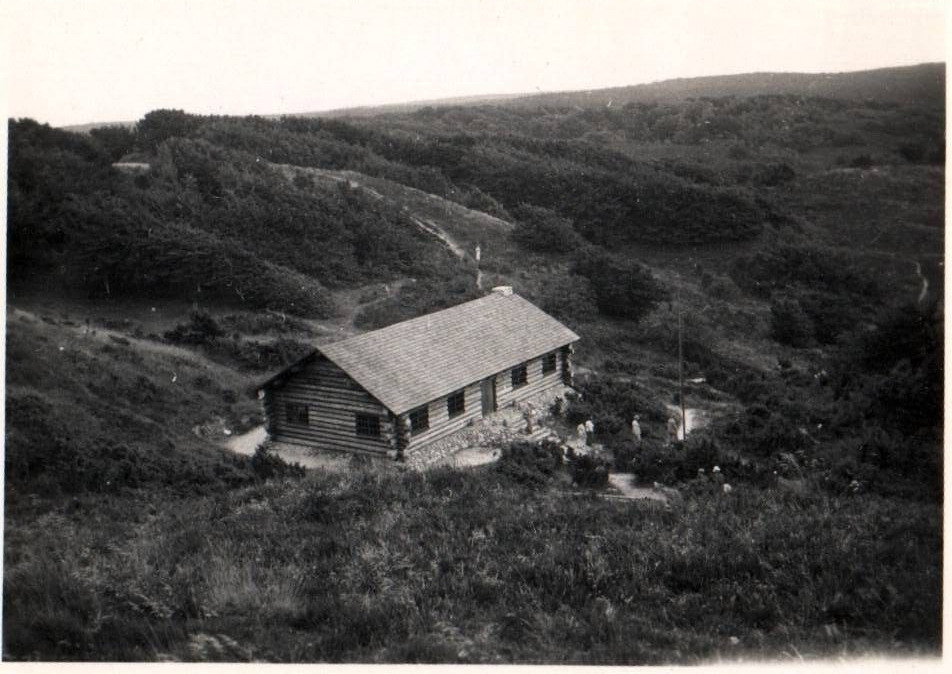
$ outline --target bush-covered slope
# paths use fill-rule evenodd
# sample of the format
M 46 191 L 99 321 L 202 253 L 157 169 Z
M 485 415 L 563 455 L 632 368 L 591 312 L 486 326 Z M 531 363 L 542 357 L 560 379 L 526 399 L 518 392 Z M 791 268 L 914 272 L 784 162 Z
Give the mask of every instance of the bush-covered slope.
M 14 659 L 223 660 L 634 664 L 877 654 L 936 654 L 941 644 L 942 293 L 943 110 L 928 96 L 900 101 L 815 98 L 787 93 L 592 107 L 458 107 L 359 119 L 280 119 L 201 117 L 170 110 L 151 112 L 135 126 L 72 134 L 24 120 L 11 123 L 8 348 L 3 656 Z M 482 288 L 507 283 L 579 332 L 576 386 L 559 424 L 593 420 L 604 456 L 567 471 L 504 451 L 501 467 L 412 473 L 355 461 L 348 472 L 261 484 L 282 470 L 266 453 L 249 460 L 223 453 L 213 439 L 258 422 L 249 386 L 306 351 L 316 334 L 329 340 L 473 298 L 477 244 Z M 604 466 L 679 488 L 666 508 L 565 492 L 605 481 Z M 680 351 L 687 410 L 709 424 L 673 446 L 663 440 L 666 420 L 677 407 Z M 734 487 L 727 494 L 696 475 L 716 464 Z M 116 160 L 150 164 L 147 173 L 113 167 Z M 631 442 L 630 421 L 641 414 L 642 443 Z
M 249 380 L 226 367 L 217 366 L 184 349 L 64 318 L 13 309 L 7 316 L 5 482 L 8 508 L 19 506 L 28 493 L 54 496 L 92 492 L 115 494 L 138 488 L 165 488 L 182 495 L 246 483 L 255 477 L 246 458 L 226 452 L 192 432 L 217 416 L 233 427 L 258 416 L 258 406 L 247 390 Z
M 178 136 L 148 141 L 156 144 L 150 171 L 132 176 L 113 168 L 102 145 L 94 138 L 58 131 L 29 121 L 11 122 L 9 260 L 12 285 L 41 273 L 96 295 L 206 297 L 314 316 L 329 316 L 335 309 L 327 289 L 406 275 L 443 276 L 457 272 L 456 260 L 400 213 L 345 187 L 322 190 L 307 182 L 292 183 L 266 162 L 242 150 Z
M 492 468 L 399 473 L 364 467 L 345 475 L 317 474 L 297 483 L 280 482 L 179 503 L 160 504 L 154 517 L 130 508 L 119 538 L 71 515 L 46 518 L 38 531 L 15 527 L 7 536 L 7 546 L 48 550 L 44 558 L 7 554 L 4 657 L 21 660 L 36 652 L 53 659 L 193 660 L 309 662 L 631 664 L 694 663 L 725 659 L 774 659 L 784 652 L 807 658 L 869 655 L 885 647 L 905 656 L 935 651 L 939 638 L 939 515 L 935 506 L 872 499 L 784 496 L 754 487 L 729 496 L 698 494 L 677 510 L 554 493 L 549 487 L 532 487 Z

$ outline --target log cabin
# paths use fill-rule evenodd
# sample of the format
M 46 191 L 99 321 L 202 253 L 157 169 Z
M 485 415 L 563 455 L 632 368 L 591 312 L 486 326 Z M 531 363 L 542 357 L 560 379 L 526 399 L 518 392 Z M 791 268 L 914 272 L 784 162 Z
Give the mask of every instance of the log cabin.
M 319 347 L 299 361 L 261 384 L 258 394 L 263 403 L 269 436 L 272 440 L 320 448 L 385 455 L 399 459 L 502 409 L 560 386 L 573 384 L 571 358 L 578 335 L 507 287 L 500 286 L 487 296 L 436 312 Z

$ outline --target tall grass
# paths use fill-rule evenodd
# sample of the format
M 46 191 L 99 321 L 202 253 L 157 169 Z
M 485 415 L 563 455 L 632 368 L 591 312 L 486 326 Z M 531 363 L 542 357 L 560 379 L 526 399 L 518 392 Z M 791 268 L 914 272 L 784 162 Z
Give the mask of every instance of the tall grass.
M 620 664 L 692 663 L 720 657 L 775 658 L 792 649 L 808 658 L 875 651 L 936 653 L 939 645 L 940 549 L 938 507 L 879 498 L 796 497 L 769 490 L 742 488 L 729 495 L 697 494 L 673 510 L 563 495 L 547 486 L 521 483 L 493 468 L 434 470 L 424 475 L 370 466 L 345 475 L 316 474 L 302 481 L 268 483 L 215 496 L 142 506 L 141 523 L 98 534 L 88 512 L 47 518 L 36 525 L 13 522 L 5 573 L 5 658 L 196 658 L 188 643 L 198 634 L 228 635 L 255 658 L 278 661 L 607 663 Z

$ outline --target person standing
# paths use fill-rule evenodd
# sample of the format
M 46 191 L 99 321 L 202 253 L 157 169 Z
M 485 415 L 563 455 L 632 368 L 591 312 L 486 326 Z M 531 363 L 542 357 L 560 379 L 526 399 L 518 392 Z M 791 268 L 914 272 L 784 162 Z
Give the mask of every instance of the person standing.
M 632 420 L 631 425 L 631 430 L 634 443 L 636 446 L 640 445 L 642 437 L 641 429 L 639 421 L 639 416 L 635 415 Z
M 535 409 L 532 403 L 527 403 L 524 412 L 524 416 L 526 423 L 526 432 L 531 435 L 535 430 Z
M 587 445 L 591 446 L 594 442 L 595 428 L 593 421 L 589 419 L 585 422 L 586 440 Z
M 666 425 L 667 441 L 668 445 L 672 444 L 678 441 L 678 425 L 676 421 L 673 417 L 669 417 Z

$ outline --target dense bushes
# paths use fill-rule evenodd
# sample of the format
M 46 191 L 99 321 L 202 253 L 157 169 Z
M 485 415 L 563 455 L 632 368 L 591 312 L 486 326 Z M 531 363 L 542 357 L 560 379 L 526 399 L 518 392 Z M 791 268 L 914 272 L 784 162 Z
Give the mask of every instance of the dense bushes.
M 815 329 L 813 323 L 803 310 L 796 299 L 781 297 L 774 300 L 770 309 L 770 325 L 771 337 L 778 342 L 797 348 L 809 347 L 813 342 L 813 337 Z
M 562 449 L 555 443 L 545 442 L 540 444 L 517 442 L 503 448 L 496 469 L 502 474 L 520 484 L 536 487 L 543 485 L 555 477 L 558 470 L 563 466 L 564 460 Z
M 377 329 L 435 311 L 447 308 L 482 296 L 483 292 L 475 286 L 475 278 L 465 273 L 454 277 L 443 279 L 421 279 L 413 280 L 402 286 L 395 296 L 370 303 L 359 310 L 354 321 L 355 326 L 369 330 Z
M 941 643 L 941 510 L 929 505 L 867 498 L 812 496 L 793 500 L 750 486 L 728 496 L 698 493 L 683 507 L 667 509 L 528 489 L 493 468 L 435 471 L 433 476 L 366 468 L 344 474 L 317 473 L 307 480 L 269 484 L 182 501 L 105 500 L 95 511 L 63 512 L 29 524 L 17 511 L 6 519 L 4 657 L 85 660 L 209 659 L 342 662 L 593 663 L 620 665 L 705 662 L 729 652 L 759 660 L 789 651 L 792 644 L 806 657 L 862 654 L 884 648 L 936 653 Z M 477 637 L 466 625 L 497 625 Z
M 596 436 L 600 441 L 605 442 L 627 433 L 633 416 L 637 414 L 643 418 L 642 425 L 645 437 L 651 437 L 652 428 L 644 423 L 646 419 L 654 423 L 663 422 L 667 417 L 666 411 L 656 398 L 634 383 L 608 380 L 603 378 L 575 382 L 575 389 L 578 393 L 568 395 L 565 419 L 573 427 L 589 419 L 593 420 L 596 428 Z
M 813 246 L 793 245 L 777 245 L 738 259 L 732 265 L 731 276 L 738 286 L 755 296 L 772 298 L 771 315 L 771 336 L 780 343 L 800 348 L 810 346 L 817 342 L 821 344 L 833 344 L 845 333 L 869 318 L 883 294 L 875 278 L 858 264 L 858 259 L 847 253 Z
M 609 475 L 609 465 L 606 460 L 585 454 L 577 457 L 571 462 L 571 470 L 573 482 L 580 487 L 597 489 L 607 487 Z
M 264 480 L 276 478 L 293 477 L 299 478 L 304 476 L 305 470 L 302 466 L 296 463 L 289 464 L 276 454 L 270 451 L 266 445 L 259 445 L 249 461 L 251 468 L 257 477 Z
M 255 477 L 247 458 L 222 451 L 190 452 L 177 451 L 174 442 L 167 436 L 154 438 L 149 443 L 126 439 L 115 439 L 104 434 L 91 436 L 75 433 L 58 419 L 58 408 L 41 396 L 33 394 L 17 394 L 7 398 L 7 418 L 15 424 L 6 437 L 4 463 L 7 495 L 30 492 L 51 496 L 88 492 L 115 493 L 142 487 L 165 487 L 178 492 L 192 493 L 209 489 L 247 484 Z
M 212 343 L 218 338 L 223 336 L 224 332 L 215 319 L 205 312 L 193 311 L 188 324 L 180 324 L 172 330 L 166 332 L 164 336 L 168 340 L 177 344 L 202 345 Z
M 546 253 L 563 253 L 575 250 L 581 243 L 581 238 L 574 230 L 571 221 L 558 215 L 547 209 L 525 204 L 521 204 L 510 211 L 518 221 L 513 237 L 518 244 L 528 251 Z
M 547 280 L 537 301 L 538 305 L 545 311 L 558 319 L 571 325 L 577 325 L 581 322 L 590 321 L 598 316 L 598 300 L 590 282 L 586 277 L 573 274 L 564 276 L 558 276 Z
M 14 282 L 48 268 L 56 268 L 56 281 L 105 295 L 216 297 L 253 306 L 326 317 L 335 311 L 324 285 L 338 287 L 401 275 L 434 276 L 456 273 L 460 265 L 436 242 L 419 231 L 399 209 L 385 205 L 356 190 L 298 185 L 244 149 L 194 137 L 202 127 L 200 119 L 167 113 L 156 115 L 157 127 L 136 141 L 149 146 L 151 169 L 143 180 L 134 180 L 110 167 L 108 153 L 119 150 L 98 147 L 97 138 L 111 138 L 108 134 L 89 137 L 52 130 L 29 120 L 11 123 L 10 200 L 10 256 Z
M 608 317 L 638 320 L 667 298 L 668 294 L 652 276 L 648 270 L 635 261 L 616 255 L 597 247 L 588 247 L 579 253 L 574 262 L 573 272 L 588 279 L 595 296 L 599 311 Z
M 196 311 L 191 314 L 189 323 L 179 325 L 164 334 L 165 339 L 173 343 L 203 347 L 203 351 L 213 359 L 243 368 L 261 371 L 268 370 L 278 370 L 300 359 L 313 349 L 310 345 L 284 337 L 279 337 L 270 341 L 247 340 L 242 338 L 236 333 L 230 338 L 226 337 L 224 331 L 213 317 L 204 312 Z
M 876 280 L 859 268 L 856 258 L 844 252 L 808 245 L 781 244 L 762 249 L 753 255 L 736 258 L 731 270 L 731 276 L 738 286 L 759 297 L 768 297 L 772 292 L 788 290 L 795 286 L 831 292 L 835 294 L 850 293 L 859 297 L 875 297 L 879 295 Z

